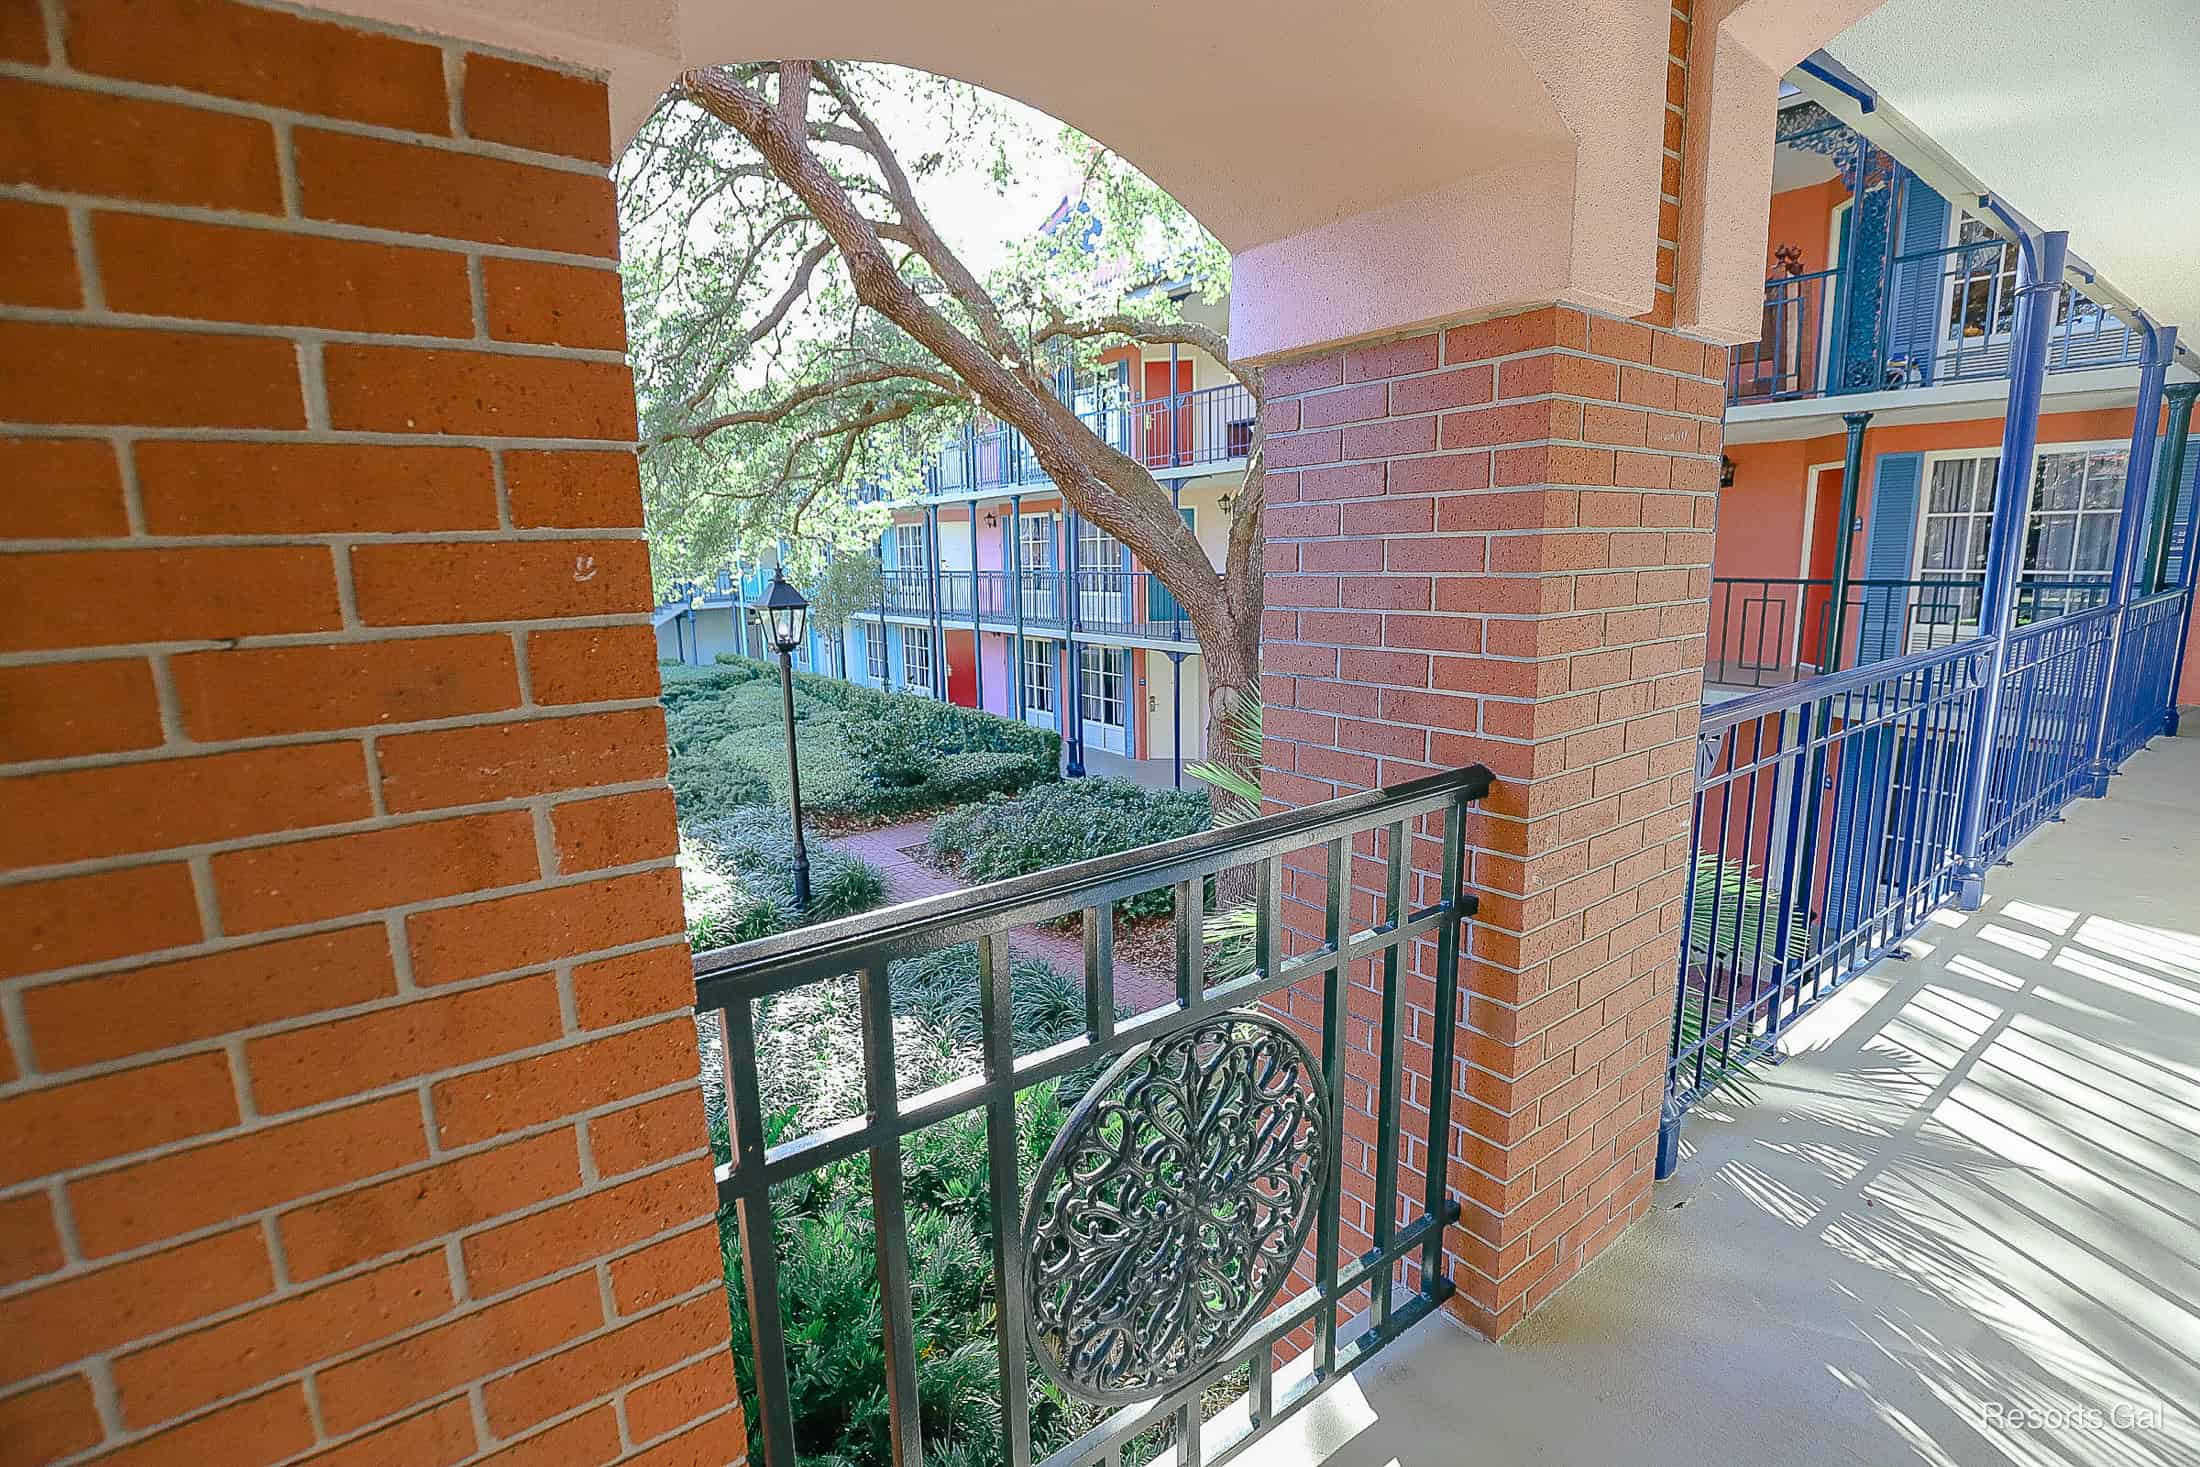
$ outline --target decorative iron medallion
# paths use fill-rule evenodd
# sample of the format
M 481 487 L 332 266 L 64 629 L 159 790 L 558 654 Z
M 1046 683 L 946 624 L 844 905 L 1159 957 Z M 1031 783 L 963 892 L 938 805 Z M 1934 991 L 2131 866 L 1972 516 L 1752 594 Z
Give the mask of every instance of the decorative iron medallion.
M 1236 1337 L 1266 1311 L 1288 1278 L 1314 1220 L 1330 1164 L 1323 1123 L 1328 1099 L 1316 1061 L 1298 1037 L 1274 1018 L 1243 1009 L 1148 1044 L 1125 1055 L 1081 1102 L 1043 1161 L 1023 1219 L 1029 1339 L 1045 1370 L 1064 1390 L 1091 1401 L 1117 1404 L 1162 1395 L 1216 1361 Z

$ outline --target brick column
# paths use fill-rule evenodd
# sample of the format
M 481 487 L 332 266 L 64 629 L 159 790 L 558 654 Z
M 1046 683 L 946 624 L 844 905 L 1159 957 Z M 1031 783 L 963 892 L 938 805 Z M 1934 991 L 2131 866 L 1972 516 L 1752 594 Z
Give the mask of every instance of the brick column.
M 729 1461 L 742 1455 L 703 1122 L 632 438 L 605 96 L 598 82 L 429 39 L 212 0 L 15 0 L 0 28 L 0 238 L 0 931 L 0 1456 L 12 1462 L 468 1463 L 519 1443 L 528 1462 Z
M 1433 768 L 1487 763 L 1501 782 L 1470 824 L 1471 883 L 1482 899 L 1463 966 L 1461 1013 L 1431 1016 L 1433 955 L 1423 947 L 1409 1001 L 1412 1040 L 1426 1044 L 1434 1022 L 1458 1023 L 1450 1181 L 1465 1215 L 1446 1240 L 1462 1318 L 1493 1337 L 1517 1322 L 1646 1209 L 1680 928 L 1723 398 L 1724 354 L 1653 326 L 1551 307 L 1274 368 L 1268 373 L 1268 607 L 1264 646 L 1268 795 L 1290 806 L 1397 781 Z M 1354 1010 L 1375 1013 L 1373 992 L 1355 989 Z M 1409 1141 L 1409 1171 L 1427 1162 Z

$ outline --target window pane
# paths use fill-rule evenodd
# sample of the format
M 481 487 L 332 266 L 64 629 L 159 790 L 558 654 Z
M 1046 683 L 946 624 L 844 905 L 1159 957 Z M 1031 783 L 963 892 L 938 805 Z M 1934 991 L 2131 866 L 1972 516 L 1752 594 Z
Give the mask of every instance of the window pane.
M 2129 456 L 2123 452 L 2093 454 L 2088 458 L 2083 494 L 2083 503 L 2088 508 L 2115 510 L 2120 507 Z
M 1943 460 L 1934 463 L 1928 506 L 1928 513 L 1945 514 L 1966 507 L 1966 463 L 1956 460 Z
M 1954 563 L 1949 558 L 1949 552 L 1959 528 L 1958 523 L 1950 518 L 1935 516 L 1926 521 L 1924 550 L 1921 565 L 1926 569 L 1944 569 Z
M 2114 550 L 2118 520 L 2116 516 L 2095 514 L 2083 516 L 2079 523 L 2074 568 L 2079 571 L 2108 571 L 2113 568 Z
M 2026 568 L 2044 573 L 2065 573 L 2072 569 L 2076 532 L 2076 517 L 2071 515 L 2054 515 L 2040 517 L 2035 552 Z
M 1991 512 L 1999 461 L 1997 454 L 1971 461 L 1971 507 L 1981 513 Z
M 2039 512 L 2071 511 L 2079 507 L 2085 461 L 2083 455 L 2067 455 L 2042 456 L 2039 462 L 2036 478 L 2034 509 Z

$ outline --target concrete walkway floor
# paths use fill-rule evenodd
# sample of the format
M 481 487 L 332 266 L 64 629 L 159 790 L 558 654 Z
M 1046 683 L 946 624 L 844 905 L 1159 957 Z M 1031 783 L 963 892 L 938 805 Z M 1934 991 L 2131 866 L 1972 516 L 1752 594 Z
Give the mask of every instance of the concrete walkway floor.
M 2200 1459 L 2200 739 L 2161 740 L 2130 762 L 2106 800 L 2079 802 L 1992 877 L 1986 911 L 1943 914 L 1918 935 L 1910 960 L 1882 962 L 1804 1019 L 1784 1047 L 1790 1057 L 1758 1078 L 1754 1103 L 1701 1105 L 1687 1121 L 1688 1155 L 1645 1219 L 1501 1344 L 1484 1343 L 1441 1320 L 1425 1323 L 1242 1460 L 1341 1467 L 1448 1467 L 1452 1464 L 1932 1464 L 1936 1467 L 2194 1467 Z

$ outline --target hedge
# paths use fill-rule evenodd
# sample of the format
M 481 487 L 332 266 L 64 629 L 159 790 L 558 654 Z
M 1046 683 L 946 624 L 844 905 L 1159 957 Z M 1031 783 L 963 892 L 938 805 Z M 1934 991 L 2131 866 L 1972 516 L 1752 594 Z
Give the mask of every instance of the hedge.
M 1209 797 L 1198 791 L 1154 791 L 1122 779 L 1091 777 L 1034 788 L 1013 796 L 997 795 L 940 816 L 927 838 L 930 850 L 958 858 L 962 874 L 973 881 L 987 881 L 1025 874 L 1206 830 L 1211 820 Z M 1170 911 L 1171 893 L 1160 889 L 1119 902 L 1118 911 L 1131 918 Z
M 783 807 L 751 806 L 731 814 L 693 823 L 683 831 L 679 856 L 690 943 L 698 952 L 866 911 L 883 904 L 887 893 L 883 873 L 869 863 L 812 839 L 807 842 L 811 871 L 811 899 L 807 909 L 796 909 L 792 884 L 793 846 L 788 814 Z
M 805 672 L 796 676 L 795 715 L 804 809 L 818 815 L 877 818 L 977 799 L 994 791 L 1023 789 L 1058 778 L 1060 737 L 1011 719 L 907 694 L 888 693 Z M 775 665 L 728 655 L 709 668 L 668 663 L 663 672 L 672 783 L 683 825 L 722 818 L 743 807 L 788 799 L 782 699 Z

